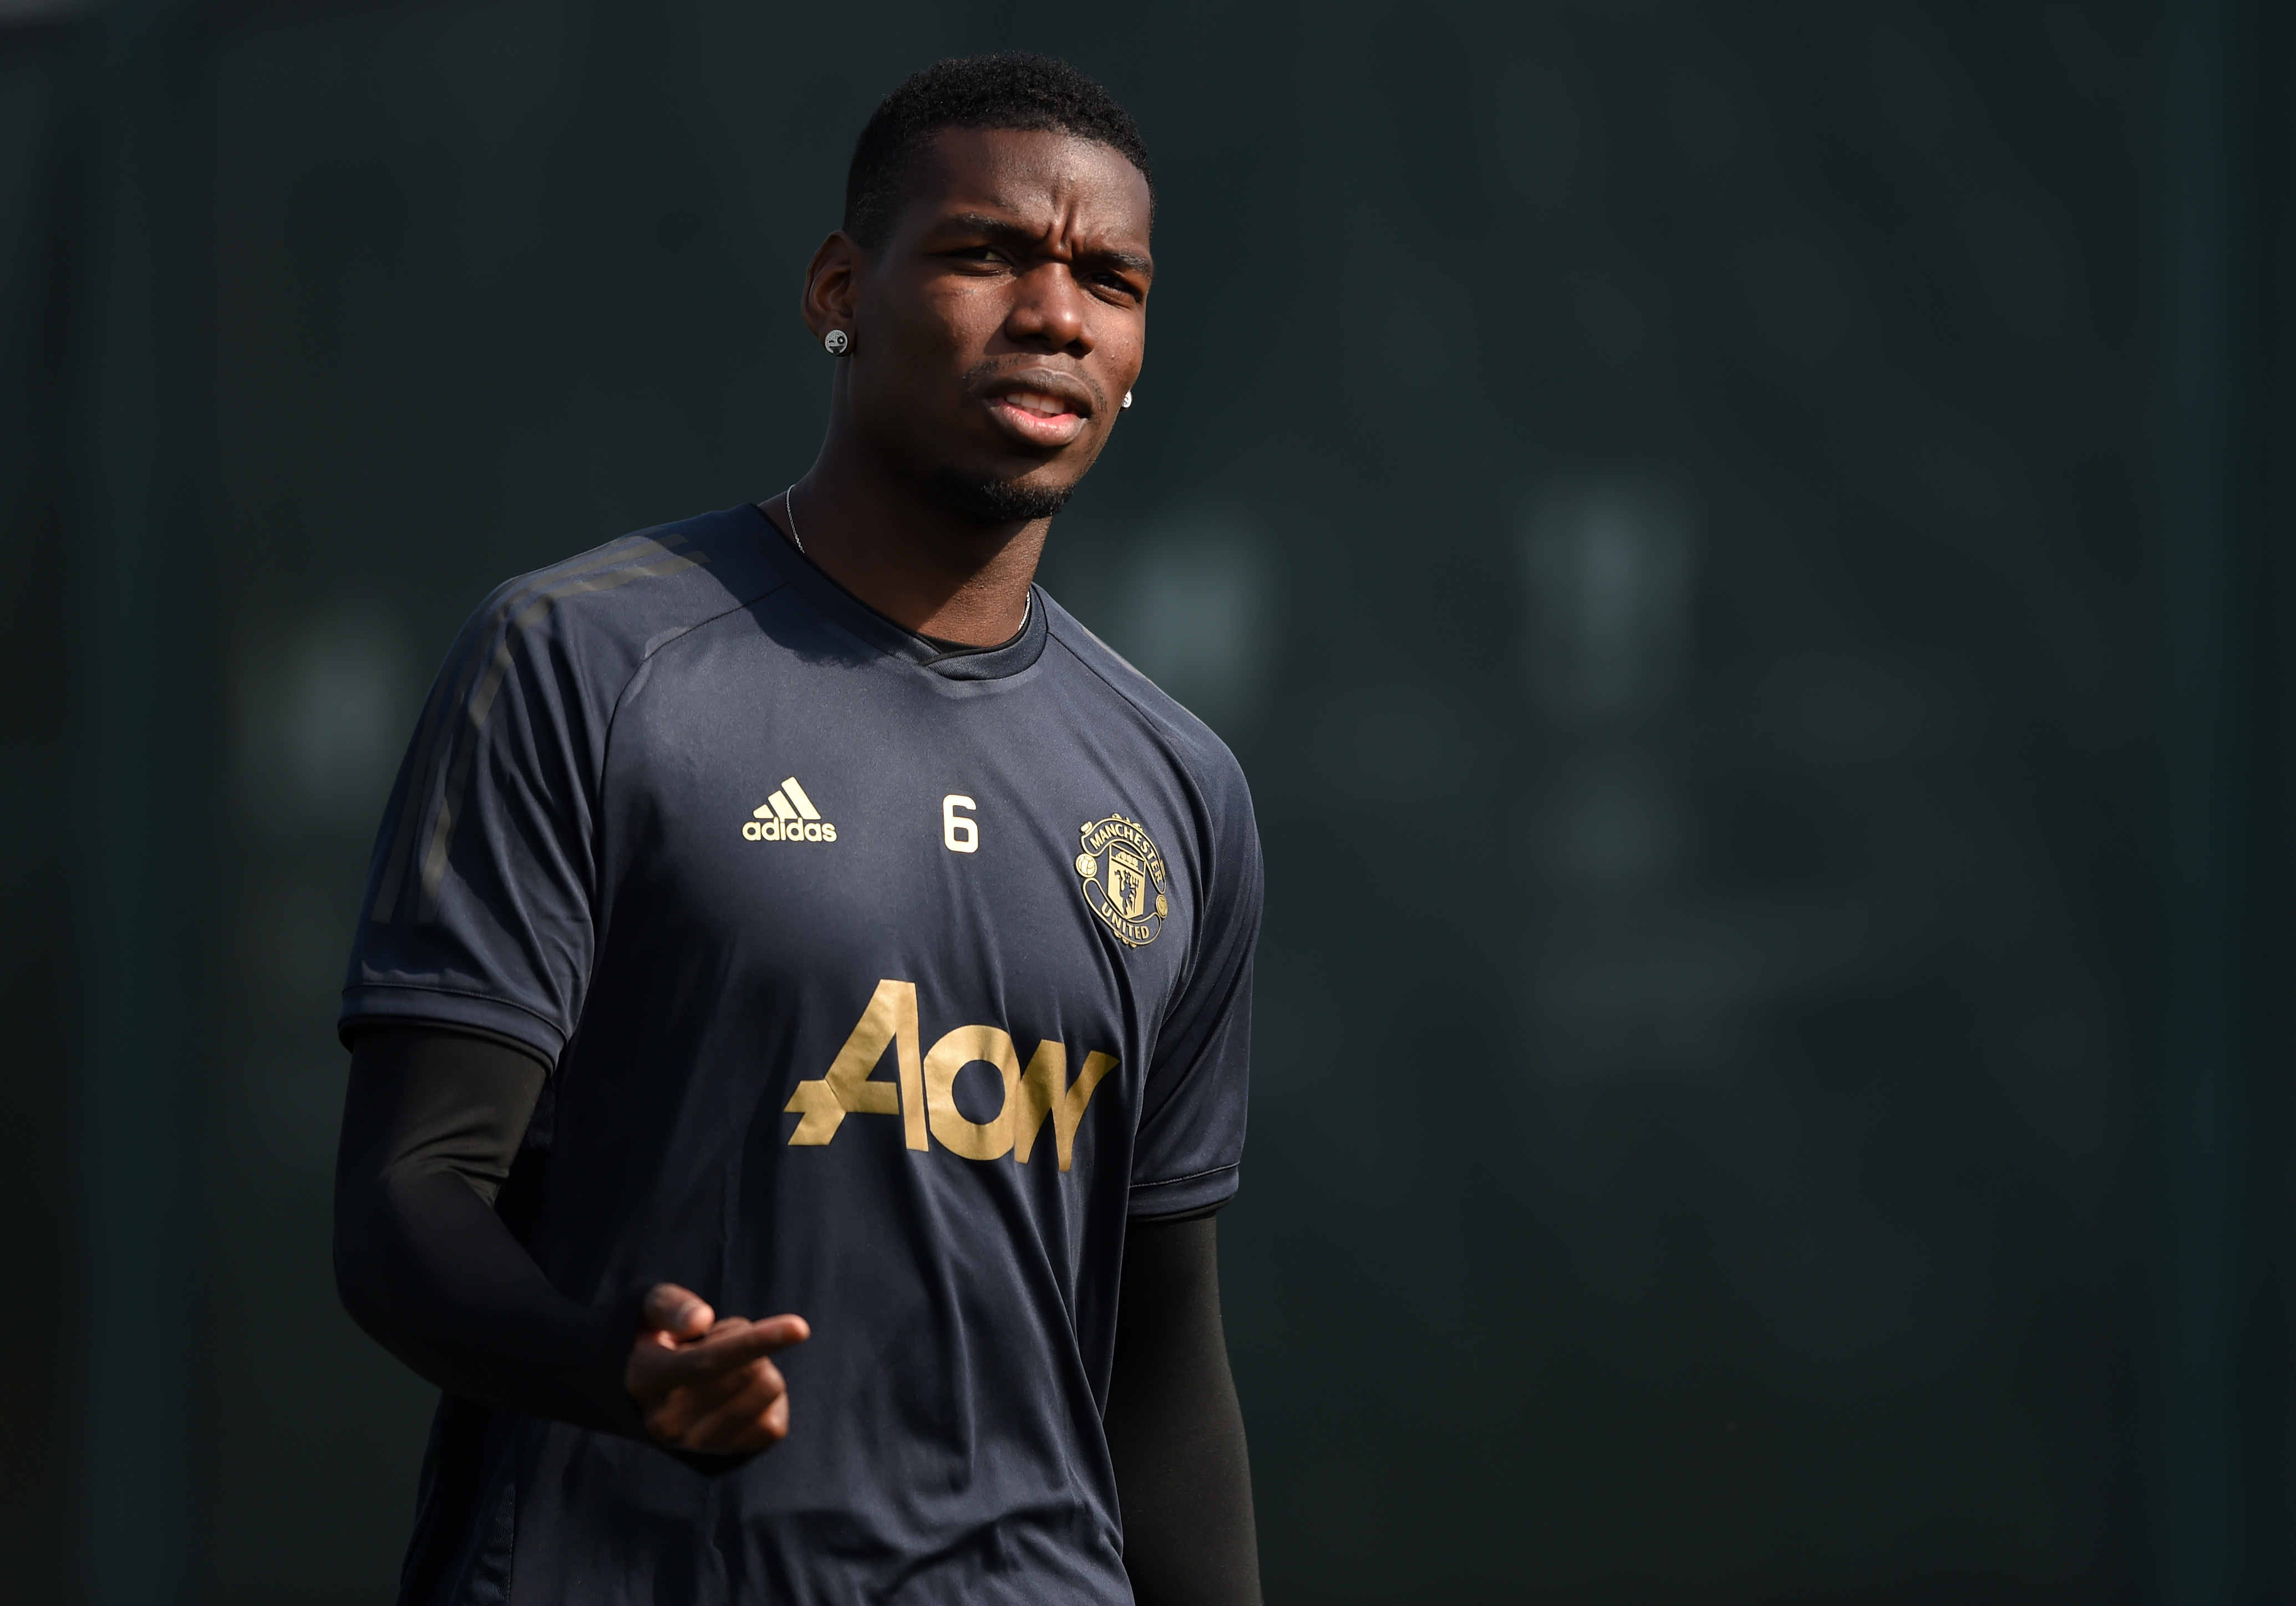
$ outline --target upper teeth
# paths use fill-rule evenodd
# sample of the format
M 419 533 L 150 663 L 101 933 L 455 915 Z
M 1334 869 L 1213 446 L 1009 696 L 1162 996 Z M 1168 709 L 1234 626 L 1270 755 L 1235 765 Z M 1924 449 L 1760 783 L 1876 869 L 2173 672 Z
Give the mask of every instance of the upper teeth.
M 1006 398 L 1017 406 L 1040 415 L 1049 416 L 1066 412 L 1065 406 L 1054 398 L 1032 393 L 1013 393 Z

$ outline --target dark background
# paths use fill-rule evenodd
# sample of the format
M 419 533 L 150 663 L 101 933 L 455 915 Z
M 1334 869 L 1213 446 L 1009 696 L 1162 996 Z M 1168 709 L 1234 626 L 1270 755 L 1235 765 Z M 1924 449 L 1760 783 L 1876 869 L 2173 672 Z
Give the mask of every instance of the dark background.
M 372 829 L 425 683 L 462 616 L 496 580 L 647 524 L 775 493 L 811 460 L 828 376 L 794 309 L 804 260 L 835 220 L 849 143 L 878 95 L 937 55 L 1013 45 L 1064 53 L 1110 84 L 1144 125 L 1162 185 L 1151 364 L 1116 443 L 1054 534 L 1046 583 L 1232 742 L 1256 789 L 1270 874 L 1250 1155 L 1221 1239 L 1272 1602 L 2251 1602 L 2290 1594 L 2286 951 L 2287 300 L 2286 7 L 2170 3 L 1168 4 L 1140 10 L 398 0 L 0 4 L 0 588 L 5 681 L 0 1322 L 0 1595 L 100 1604 L 388 1601 L 430 1397 L 340 1314 L 328 1272 L 328 1184 L 345 1065 L 330 1022 Z

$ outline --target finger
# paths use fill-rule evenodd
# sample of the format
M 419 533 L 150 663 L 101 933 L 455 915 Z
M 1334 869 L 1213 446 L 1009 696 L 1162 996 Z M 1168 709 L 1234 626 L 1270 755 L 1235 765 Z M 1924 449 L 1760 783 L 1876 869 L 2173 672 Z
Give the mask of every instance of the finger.
M 718 1413 L 745 1394 L 761 1389 L 768 1394 L 785 1387 L 780 1373 L 767 1360 L 759 1359 L 699 1384 L 679 1388 L 665 1399 L 665 1405 L 672 1407 L 681 1432 Z
M 725 1455 L 749 1455 L 770 1449 L 787 1438 L 791 1421 L 786 1397 L 777 1399 L 756 1416 L 731 1417 L 703 1429 L 694 1429 L 683 1446 L 703 1453 Z
M 703 1338 L 712 1340 L 738 1332 L 754 1329 L 770 1329 L 777 1335 L 776 1341 L 780 1347 L 806 1340 L 810 1335 L 809 1325 L 800 1316 L 785 1315 L 754 1320 L 738 1315 L 719 1316 Z
M 719 1317 L 705 1333 L 679 1340 L 679 1347 L 688 1348 L 713 1339 L 719 1339 L 747 1329 L 754 1325 L 748 1318 L 737 1316 Z
M 736 1369 L 763 1356 L 772 1355 L 804 1340 L 810 1330 L 800 1317 L 784 1316 L 734 1327 L 731 1319 L 699 1340 L 680 1345 L 675 1353 L 678 1369 L 674 1374 L 675 1384 L 699 1383 L 723 1372 Z
M 764 1346 L 757 1353 L 773 1353 L 807 1340 L 810 1336 L 810 1326 L 803 1318 L 790 1314 L 755 1321 L 738 1317 L 722 1318 L 703 1339 L 705 1345 L 738 1334 L 746 1335 L 743 1347 Z
M 741 1429 L 726 1444 L 724 1454 L 752 1454 L 770 1448 L 788 1437 L 791 1428 L 792 1413 L 790 1396 L 785 1392 L 768 1405 L 760 1414 Z
M 648 1431 L 663 1441 L 695 1447 L 701 1425 L 721 1416 L 738 1422 L 753 1416 L 787 1389 L 784 1381 L 770 1363 L 761 1360 L 701 1387 L 680 1388 L 662 1397 L 658 1404 L 644 1414 Z M 717 1437 L 723 1438 L 726 1430 L 721 1426 Z
M 681 1338 L 699 1337 L 709 1332 L 716 1320 L 716 1314 L 705 1300 L 679 1285 L 665 1282 L 655 1285 L 648 1293 L 641 1307 L 641 1321 L 645 1326 Z
M 717 1388 L 729 1373 L 737 1375 L 744 1364 L 758 1364 L 755 1358 L 745 1359 L 724 1343 L 701 1354 L 699 1340 L 678 1342 L 664 1332 L 642 1333 L 634 1342 L 624 1369 L 623 1384 L 648 1418 L 669 1405 L 674 1397 Z M 679 1425 L 688 1419 L 681 1414 Z
M 656 1387 L 649 1395 L 641 1397 L 642 1413 L 649 1432 L 666 1442 L 680 1443 L 693 1424 L 714 1411 L 725 1397 L 738 1392 L 745 1381 L 738 1373 L 733 1379 L 717 1379 L 703 1386 Z
M 684 1442 L 693 1448 L 727 1453 L 759 1448 L 785 1438 L 789 1420 L 788 1390 L 777 1372 L 770 1377 L 750 1377 L 747 1386 L 710 1412 L 697 1418 L 683 1435 Z

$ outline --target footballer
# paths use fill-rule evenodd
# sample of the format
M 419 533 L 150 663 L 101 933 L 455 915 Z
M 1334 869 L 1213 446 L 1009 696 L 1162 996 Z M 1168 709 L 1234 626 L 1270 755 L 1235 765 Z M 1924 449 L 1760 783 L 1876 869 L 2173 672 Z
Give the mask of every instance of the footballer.
M 804 477 L 758 502 L 643 530 L 501 586 L 473 614 L 440 669 L 388 803 L 364 896 L 340 1023 L 352 1063 L 337 1176 L 334 1250 L 340 1296 L 363 1328 L 440 1389 L 399 1596 L 409 1606 L 731 1602 L 1242 1606 L 1260 1599 L 1245 1438 L 1221 1331 L 1214 1215 L 1237 1191 L 1262 864 L 1246 783 L 1221 742 L 1072 619 L 1033 582 L 1052 520 L 1110 439 L 1143 365 L 1155 189 L 1140 133 L 1106 91 L 1061 61 L 1005 54 L 940 62 L 901 84 L 868 120 L 851 160 L 842 222 L 810 262 L 801 307 L 831 374 L 826 436 Z

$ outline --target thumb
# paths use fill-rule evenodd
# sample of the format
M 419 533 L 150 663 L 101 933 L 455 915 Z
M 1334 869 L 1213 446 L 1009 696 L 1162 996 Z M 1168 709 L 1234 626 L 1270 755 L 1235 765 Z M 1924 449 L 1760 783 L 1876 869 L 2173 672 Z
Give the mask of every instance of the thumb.
M 693 1339 L 707 1334 L 716 1319 L 712 1307 L 692 1291 L 675 1283 L 658 1283 L 649 1291 L 642 1306 L 640 1316 L 642 1327 L 663 1332 L 676 1339 Z

